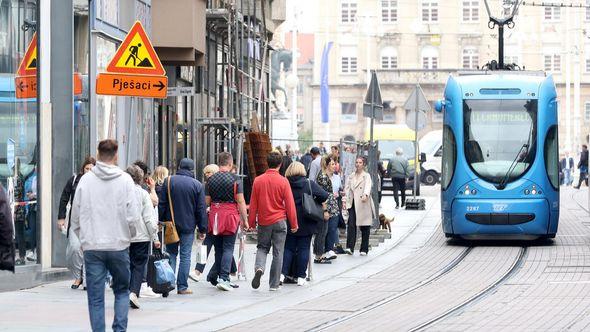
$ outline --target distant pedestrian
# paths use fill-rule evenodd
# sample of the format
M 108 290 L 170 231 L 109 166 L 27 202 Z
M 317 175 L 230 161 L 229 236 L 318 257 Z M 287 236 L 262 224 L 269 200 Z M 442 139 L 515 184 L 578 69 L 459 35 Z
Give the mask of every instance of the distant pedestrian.
M 310 166 L 313 159 L 311 152 L 307 151 L 302 157 L 301 155 L 300 161 L 304 166 L 306 173 L 306 178 L 309 173 Z
M 282 157 L 278 152 L 271 152 L 267 158 L 269 169 L 254 180 L 251 197 L 250 207 L 249 224 L 254 226 L 258 220 L 258 241 L 255 268 L 255 275 L 252 281 L 252 288 L 257 289 L 260 285 L 260 280 L 265 270 L 267 257 L 272 245 L 273 257 L 270 273 L 270 291 L 276 291 L 279 287 L 285 241 L 289 222 L 291 232 L 295 233 L 298 229 L 297 216 L 292 192 L 288 180 L 280 175 L 278 171 L 281 165 Z
M 577 166 L 580 171 L 579 180 L 578 185 L 574 188 L 579 189 L 583 181 L 584 183 L 585 181 L 586 186 L 588 186 L 588 148 L 586 144 L 582 145 L 582 150 L 580 154 L 580 159 Z
M 362 257 L 368 255 L 370 230 L 375 213 L 374 206 L 371 196 L 372 184 L 371 176 L 365 171 L 366 161 L 363 157 L 357 157 L 355 164 L 356 170 L 347 179 L 345 191 L 345 203 L 348 210 L 347 239 L 347 245 L 346 254 L 353 255 L 357 236 L 357 225 L 361 231 L 361 242 L 360 253 Z
M 333 250 L 337 240 L 338 234 L 338 227 L 339 209 L 337 197 L 334 193 L 332 182 L 332 178 L 336 166 L 335 159 L 331 156 L 327 156 L 322 159 L 322 170 L 318 175 L 316 182 L 322 189 L 329 193 L 324 214 L 325 222 L 318 224 L 317 233 L 314 240 L 314 252 L 315 256 L 314 263 L 323 264 L 330 264 L 332 260 L 338 258 Z
M 293 196 L 297 213 L 298 227 L 297 233 L 287 233 L 284 252 L 281 278 L 294 278 L 298 285 L 302 286 L 306 284 L 307 268 L 309 260 L 311 240 L 318 227 L 318 222 L 312 219 L 305 217 L 303 213 L 303 194 L 311 194 L 317 203 L 323 203 L 329 198 L 329 193 L 322 189 L 317 183 L 310 181 L 306 178 L 306 173 L 303 164 L 298 162 L 293 162 L 286 171 L 286 176 L 289 182 Z M 291 269 L 294 264 L 294 270 Z
M 316 181 L 318 175 L 321 170 L 321 162 L 322 156 L 319 149 L 320 148 L 314 147 L 311 150 L 311 155 L 313 159 L 313 161 L 311 162 L 308 174 L 308 178 L 312 181 Z
M 95 157 L 87 156 L 84 161 L 78 173 L 70 178 L 67 182 L 62 192 L 58 210 L 58 230 L 64 232 L 68 241 L 66 249 L 66 265 L 73 275 L 75 279 L 71 286 L 71 289 L 78 289 L 83 282 L 84 276 L 84 268 L 83 266 L 84 258 L 79 239 L 71 230 L 71 223 L 69 222 L 71 215 L 71 207 L 68 212 L 68 205 L 71 205 L 74 199 L 77 187 L 83 175 L 91 171 L 96 163 Z
M 225 291 L 230 291 L 233 287 L 230 281 L 231 266 L 234 261 L 233 253 L 239 226 L 241 225 L 244 229 L 248 229 L 247 210 L 243 192 L 243 184 L 239 176 L 230 172 L 233 166 L 233 158 L 231 154 L 227 152 L 221 152 L 218 157 L 219 172 L 211 176 L 207 182 L 206 201 L 208 206 L 210 206 L 207 237 L 209 238 L 215 249 L 215 262 L 208 274 L 207 279 L 219 289 Z
M 129 250 L 130 262 L 130 304 L 132 308 L 140 309 L 139 300 L 141 286 L 148 261 L 148 258 L 152 241 L 156 249 L 160 249 L 160 243 L 158 237 L 158 227 L 157 218 L 150 195 L 142 186 L 145 180 L 143 171 L 137 165 L 133 165 L 127 168 L 127 172 L 131 177 L 135 184 L 136 198 L 136 206 L 141 217 L 136 222 L 136 235 L 132 237 Z
M 326 147 L 325 147 L 323 142 L 320 142 L 318 147 L 319 149 L 319 153 L 320 151 L 321 156 L 325 156 L 327 153 Z
M 191 257 L 192 247 L 195 235 L 195 229 L 198 228 L 201 240 L 207 231 L 207 219 L 204 186 L 194 177 L 194 164 L 193 160 L 186 158 L 182 158 L 179 164 L 179 169 L 176 175 L 168 177 L 164 186 L 164 190 L 159 198 L 159 220 L 170 220 L 174 221 L 180 239 L 179 243 L 167 244 L 166 249 L 170 256 L 170 264 L 175 271 L 178 256 L 179 262 L 177 277 L 177 293 L 183 295 L 193 294 L 188 287 L 188 277 L 191 266 Z M 168 193 L 168 183 L 170 183 L 170 193 Z M 167 197 L 170 196 L 171 202 Z
M 158 206 L 158 196 L 155 190 L 155 182 L 152 178 L 150 172 L 149 166 L 142 160 L 138 160 L 133 163 L 133 165 L 137 166 L 141 169 L 144 174 L 144 178 L 142 181 L 141 187 L 149 193 L 152 204 L 154 207 Z
M 574 161 L 572 157 L 570 156 L 568 152 L 567 151 L 565 155 L 564 156 L 560 161 L 560 168 L 563 174 L 563 180 L 562 184 L 568 186 L 572 184 L 573 182 L 573 175 L 575 170 L 574 167 Z
M 408 160 L 403 155 L 403 148 L 396 148 L 395 155 L 390 161 L 387 168 L 388 169 L 387 173 L 391 176 L 392 180 L 393 187 L 394 199 L 396 204 L 395 208 L 397 209 L 400 207 L 399 200 L 398 192 L 401 192 L 401 207 L 405 207 L 405 200 L 406 198 L 405 193 L 406 185 L 406 181 L 410 174 Z
M 279 173 L 283 176 L 285 176 L 286 170 L 290 165 L 293 161 L 292 157 L 292 153 L 291 150 L 286 150 L 283 156 L 281 167 L 279 171 Z
M 0 270 L 10 271 L 14 273 L 15 269 L 15 250 L 13 238 L 14 238 L 14 231 L 12 219 L 12 215 L 6 194 L 4 188 L 0 184 Z
M 130 176 L 117 167 L 118 152 L 118 144 L 116 140 L 107 139 L 100 142 L 98 146 L 98 160 L 90 172 L 81 178 L 76 189 L 76 193 L 72 207 L 71 222 L 71 230 L 79 237 L 84 255 L 84 264 L 86 268 L 88 304 L 91 326 L 93 331 L 105 331 L 104 291 L 107 272 L 112 276 L 112 287 L 115 297 L 113 331 L 125 331 L 127 327 L 129 303 L 130 260 L 128 251 L 131 239 L 136 233 L 135 225 L 140 218 L 137 207 L 135 186 Z

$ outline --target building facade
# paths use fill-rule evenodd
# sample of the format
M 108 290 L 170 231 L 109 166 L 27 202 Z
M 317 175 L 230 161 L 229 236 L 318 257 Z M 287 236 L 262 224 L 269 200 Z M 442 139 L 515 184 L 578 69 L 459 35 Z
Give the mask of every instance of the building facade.
M 448 75 L 467 70 L 475 70 L 498 57 L 498 30 L 488 29 L 488 16 L 483 0 L 459 0 L 447 1 L 435 0 L 395 1 L 327 0 L 318 5 L 316 33 L 313 90 L 313 140 L 338 139 L 350 134 L 361 141 L 367 137 L 368 119 L 362 117 L 362 108 L 371 70 L 377 71 L 384 103 L 384 123 L 406 123 L 406 111 L 402 107 L 416 85 L 420 84 L 430 103 L 441 98 Z M 583 8 L 568 8 L 521 6 L 515 19 L 516 27 L 505 32 L 505 60 L 530 70 L 542 70 L 554 75 L 560 102 L 560 144 L 562 149 L 576 150 L 590 128 L 590 61 L 590 41 L 584 28 L 590 21 L 590 10 Z M 328 41 L 333 43 L 329 56 L 329 78 L 330 92 L 329 123 L 322 123 L 320 119 L 320 73 L 322 52 Z M 427 125 L 423 132 L 441 127 L 442 116 L 431 111 L 426 115 Z M 566 82 L 571 84 L 568 90 Z M 590 3 L 585 0 L 579 3 Z

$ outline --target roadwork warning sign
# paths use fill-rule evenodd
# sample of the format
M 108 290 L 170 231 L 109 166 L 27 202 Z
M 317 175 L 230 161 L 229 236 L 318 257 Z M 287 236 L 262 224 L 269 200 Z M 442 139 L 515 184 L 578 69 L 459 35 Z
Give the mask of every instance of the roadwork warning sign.
M 167 78 L 165 75 L 165 71 L 145 31 L 140 22 L 136 21 L 117 51 L 107 67 L 107 73 L 100 73 L 97 77 L 96 94 L 107 95 L 134 96 L 142 97 L 166 98 L 167 86 Z

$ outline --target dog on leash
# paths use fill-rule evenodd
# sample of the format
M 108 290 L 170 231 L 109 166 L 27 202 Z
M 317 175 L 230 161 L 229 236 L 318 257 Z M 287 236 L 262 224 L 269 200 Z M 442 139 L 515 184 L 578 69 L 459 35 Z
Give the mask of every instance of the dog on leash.
M 391 224 L 393 221 L 393 219 L 390 219 L 386 218 L 384 214 L 380 214 L 379 217 L 380 226 L 379 229 L 384 229 L 388 230 L 389 233 L 391 233 Z

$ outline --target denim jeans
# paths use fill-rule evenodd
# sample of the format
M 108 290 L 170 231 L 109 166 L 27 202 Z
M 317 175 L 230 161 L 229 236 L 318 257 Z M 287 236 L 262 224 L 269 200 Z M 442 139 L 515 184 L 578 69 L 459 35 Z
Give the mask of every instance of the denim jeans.
M 291 234 L 287 234 L 285 244 L 283 259 L 282 274 L 286 276 L 293 276 L 299 278 L 306 278 L 307 274 L 306 273 L 308 265 L 310 253 L 310 248 L 312 235 L 306 236 L 295 236 Z M 293 264 L 294 259 L 296 267 L 294 273 L 291 273 L 291 268 Z
M 265 271 L 267 257 L 272 245 L 273 252 L 273 256 L 270 273 L 270 288 L 279 288 L 280 276 L 283 264 L 283 254 L 287 231 L 287 221 L 283 220 L 270 225 L 264 226 L 258 224 L 258 236 L 257 251 L 255 263 L 255 271 L 260 269 L 260 270 Z
M 176 277 L 178 291 L 182 291 L 188 289 L 188 277 L 191 266 L 191 254 L 194 237 L 194 232 L 189 233 L 179 233 L 180 242 L 165 246 L 170 257 L 169 261 L 172 268 L 176 271 L 176 267 L 177 257 L 180 256 L 178 270 Z M 179 251 L 179 246 L 180 248 L 180 254 Z
M 571 173 L 571 169 L 564 169 L 563 171 L 564 177 L 563 181 L 563 185 L 570 186 L 573 181 L 573 179 Z
M 113 332 L 126 331 L 128 322 L 130 265 L 128 248 L 120 251 L 96 251 L 88 250 L 84 252 L 84 262 L 86 270 L 86 278 L 88 302 L 88 307 L 92 331 L 97 332 L 105 332 L 105 307 L 104 303 L 105 289 L 105 282 L 107 275 L 107 270 L 112 276 L 113 280 L 112 289 L 115 296 L 114 311 L 114 320 L 112 326 Z
M 338 242 L 339 233 L 338 228 L 339 219 L 339 215 L 338 215 L 331 217 L 328 222 L 328 227 L 326 236 L 325 247 L 325 252 L 327 252 L 333 250 L 335 246 Z
M 149 249 L 151 242 L 147 242 L 143 242 L 131 243 L 129 250 L 130 264 L 130 271 L 131 275 L 130 280 L 130 292 L 135 293 L 139 298 L 141 286 L 147 265 L 149 253 Z
M 209 234 L 208 236 L 212 236 L 213 244 L 215 251 L 215 261 L 208 275 L 207 280 L 216 281 L 218 277 L 225 281 L 231 281 L 229 276 L 232 265 L 235 243 L 237 234 L 229 235 L 217 235 L 217 236 Z

